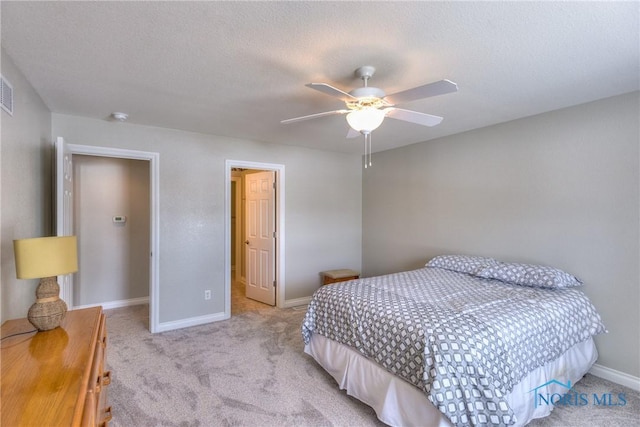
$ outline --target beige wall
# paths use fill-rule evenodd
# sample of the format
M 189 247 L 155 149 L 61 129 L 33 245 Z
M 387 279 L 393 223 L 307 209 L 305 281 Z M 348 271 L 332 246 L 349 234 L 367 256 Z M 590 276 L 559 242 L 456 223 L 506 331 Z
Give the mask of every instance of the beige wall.
M 78 306 L 149 297 L 150 210 L 150 166 L 148 161 L 79 155 L 73 155 L 74 185 L 74 229 L 78 237 L 79 269 L 75 276 L 74 285 L 73 305 Z M 126 223 L 113 223 L 113 216 L 126 216 Z
M 638 377 L 640 373 L 640 354 L 639 189 L 639 93 L 624 95 L 385 152 L 374 155 L 374 167 L 363 173 L 363 271 L 366 276 L 419 267 L 436 254 L 455 253 L 486 255 L 505 260 L 553 265 L 578 276 L 585 281 L 584 290 L 601 313 L 610 334 L 597 337 L 596 341 L 600 355 L 598 364 Z
M 457 252 L 492 256 L 506 260 L 552 264 L 584 279 L 584 289 L 601 313 L 610 333 L 597 338 L 601 365 L 640 377 L 639 214 L 639 93 L 625 95 L 377 154 L 374 167 L 362 174 L 360 159 L 355 156 L 54 114 L 53 115 L 3 51 L 1 72 L 15 88 L 15 115 L 2 114 L 0 160 L 1 192 L 1 320 L 24 316 L 33 299 L 37 281 L 15 280 L 12 239 L 51 234 L 51 141 L 53 136 L 64 136 L 69 143 L 160 152 L 160 322 L 179 320 L 223 311 L 224 281 L 224 160 L 228 159 L 284 164 L 286 168 L 286 254 L 287 300 L 309 296 L 319 285 L 318 271 L 347 266 L 371 275 L 417 267 L 436 254 Z M 209 302 L 202 301 L 203 289 L 214 288 L 214 298 Z
M 1 321 L 25 316 L 29 306 L 33 303 L 37 280 L 25 281 L 15 279 L 12 239 L 52 234 L 51 140 L 62 135 L 68 143 L 140 150 L 160 153 L 160 270 L 159 275 L 160 323 L 224 312 L 224 168 L 226 159 L 283 164 L 286 172 L 286 300 L 309 297 L 320 284 L 319 272 L 339 266 L 361 269 L 361 169 L 359 156 L 198 134 L 174 130 L 103 121 L 50 113 L 38 95 L 2 51 L 2 74 L 13 84 L 15 91 L 15 113 L 12 118 L 2 111 L 1 179 Z M 203 289 L 214 289 L 211 301 L 203 301 Z M 324 203 L 330 199 L 335 203 Z
M 0 150 L 1 219 L 0 234 L 0 278 L 1 320 L 25 317 L 29 306 L 35 302 L 35 289 L 39 280 L 16 280 L 13 247 L 13 240 L 17 239 L 46 236 L 51 234 L 51 115 L 45 104 L 13 63 L 10 57 L 2 50 L 1 72 L 4 77 L 12 84 L 14 91 L 14 113 L 12 117 L 3 110 L 0 113 L 1 141 Z
M 285 252 L 286 300 L 308 297 L 320 286 L 319 271 L 345 266 L 357 269 L 361 268 L 361 188 L 362 170 L 359 156 L 192 133 L 182 131 L 54 114 L 52 118 L 52 135 L 65 137 L 66 143 L 138 150 L 159 153 L 160 180 L 159 184 L 160 198 L 159 310 L 161 323 L 224 312 L 225 241 L 224 237 L 225 159 L 285 165 L 285 223 L 286 233 Z M 212 299 L 206 302 L 203 297 L 205 289 L 212 289 Z

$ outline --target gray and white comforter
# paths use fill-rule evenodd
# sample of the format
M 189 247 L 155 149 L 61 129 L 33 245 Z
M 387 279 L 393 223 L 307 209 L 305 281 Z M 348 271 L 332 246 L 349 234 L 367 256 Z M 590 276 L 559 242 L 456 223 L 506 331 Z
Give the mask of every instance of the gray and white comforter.
M 517 421 L 505 398 L 513 387 L 532 370 L 558 357 L 573 345 L 605 331 L 599 315 L 587 297 L 576 288 L 551 290 L 513 285 L 438 268 L 422 268 L 416 270 L 323 286 L 313 296 L 301 328 L 305 344 L 316 333 L 351 347 L 396 375 L 424 390 L 429 400 L 456 425 L 509 425 Z

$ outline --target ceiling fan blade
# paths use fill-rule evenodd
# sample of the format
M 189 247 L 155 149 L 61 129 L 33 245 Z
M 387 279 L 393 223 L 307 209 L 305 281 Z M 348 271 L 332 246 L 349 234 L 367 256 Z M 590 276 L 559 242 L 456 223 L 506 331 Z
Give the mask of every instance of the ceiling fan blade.
M 399 120 L 410 122 L 421 125 L 426 126 L 433 126 L 437 125 L 442 122 L 443 118 L 438 116 L 427 114 L 409 110 L 400 109 L 392 107 L 393 108 L 387 108 L 384 110 L 387 117 Z
M 349 139 L 358 137 L 361 135 L 360 132 L 357 131 L 350 127 L 349 130 L 349 131 L 346 137 L 347 138 Z
M 455 92 L 458 90 L 457 84 L 446 79 L 431 83 L 389 95 L 388 95 L 382 99 L 391 105 L 396 105 L 401 103 L 434 96 Z
M 352 99 L 358 99 L 348 93 L 334 87 L 328 84 L 324 83 L 310 83 L 306 85 L 306 86 L 332 96 L 337 97 L 344 101 Z
M 313 114 L 305 116 L 298 117 L 284 120 L 281 121 L 282 124 L 287 124 L 305 120 L 312 119 L 325 116 L 339 114 L 344 114 L 349 112 L 349 110 L 333 110 L 335 111 L 331 111 Z

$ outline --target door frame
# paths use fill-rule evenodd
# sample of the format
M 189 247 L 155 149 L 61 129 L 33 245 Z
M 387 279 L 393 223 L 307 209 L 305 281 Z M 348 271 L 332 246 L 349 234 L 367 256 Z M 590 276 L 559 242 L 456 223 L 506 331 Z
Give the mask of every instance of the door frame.
M 235 252 L 236 266 L 235 274 L 236 280 L 241 280 L 244 284 L 244 278 L 239 276 L 241 268 L 241 248 L 242 240 L 240 234 L 237 232 L 238 228 L 238 224 L 237 220 L 238 214 L 241 208 L 241 193 L 240 188 L 241 178 L 236 176 L 231 176 L 231 182 L 235 182 L 236 188 L 235 200 L 236 220 L 236 227 L 235 246 L 236 244 Z M 231 239 L 235 238 L 231 234 Z
M 271 171 L 275 171 L 275 182 L 276 198 L 274 206 L 275 212 L 276 235 L 275 250 L 276 307 L 280 308 L 284 307 L 285 301 L 285 186 L 285 165 L 279 164 L 226 159 L 225 164 L 225 277 L 225 318 L 231 318 L 231 198 L 231 172 L 233 168 L 240 168 Z
M 149 161 L 150 185 L 150 261 L 149 306 L 149 327 L 152 334 L 160 331 L 159 326 L 159 238 L 160 234 L 159 221 L 159 153 L 115 148 L 70 144 L 65 144 L 71 155 L 83 155 L 124 159 L 129 159 Z M 65 295 L 72 295 L 71 289 L 65 289 Z

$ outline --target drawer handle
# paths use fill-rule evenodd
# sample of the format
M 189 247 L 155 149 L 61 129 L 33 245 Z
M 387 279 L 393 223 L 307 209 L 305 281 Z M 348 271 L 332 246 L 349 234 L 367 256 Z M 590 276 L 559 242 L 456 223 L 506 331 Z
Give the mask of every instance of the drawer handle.
M 112 418 L 112 408 L 113 407 L 109 406 L 108 407 L 104 409 L 104 416 L 102 420 L 101 425 L 107 426 L 106 425 L 106 423 L 110 421 Z
M 107 371 L 102 374 L 102 385 L 105 386 L 109 385 L 111 382 L 111 371 Z

